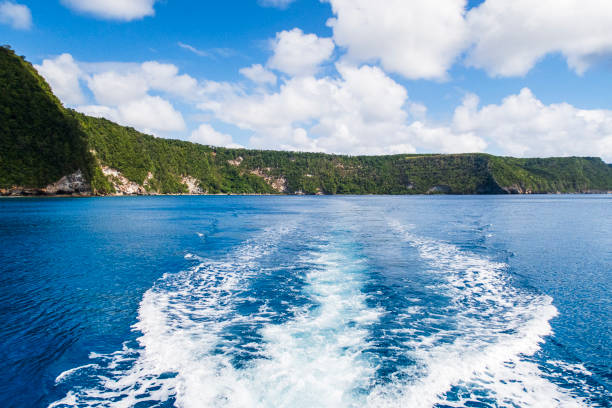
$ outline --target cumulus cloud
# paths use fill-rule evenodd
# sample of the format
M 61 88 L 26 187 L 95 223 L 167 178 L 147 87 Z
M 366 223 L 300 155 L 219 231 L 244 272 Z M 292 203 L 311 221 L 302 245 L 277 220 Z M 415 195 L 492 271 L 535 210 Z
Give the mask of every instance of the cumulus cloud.
M 125 104 L 119 105 L 118 110 L 123 122 L 148 133 L 153 133 L 157 131 L 165 132 L 178 131 L 184 130 L 186 126 L 181 113 L 175 110 L 171 103 L 164 99 L 158 96 L 147 96 L 140 99 L 133 100 Z
M 179 96 L 188 99 L 193 98 L 197 92 L 198 86 L 197 80 L 188 75 L 184 74 L 179 75 L 178 67 L 172 64 L 164 64 L 154 61 L 142 63 L 140 68 L 145 80 L 150 88 L 156 90 Z
M 184 130 L 186 126 L 181 113 L 175 109 L 169 101 L 159 96 L 151 95 L 150 91 L 160 91 L 169 95 L 178 95 L 186 98 L 190 96 L 190 92 L 194 92 L 198 82 L 186 75 L 178 75 L 178 68 L 172 65 L 155 62 L 146 62 L 135 67 L 129 64 L 126 72 L 112 70 L 91 75 L 87 82 L 90 89 L 98 105 L 78 107 L 80 111 L 116 121 L 121 124 L 131 126 L 147 133 L 167 132 Z
M 466 61 L 473 66 L 486 69 L 491 75 L 508 76 L 524 75 L 544 56 L 551 53 L 560 53 L 565 57 L 569 66 L 580 74 L 584 72 L 595 58 L 603 54 L 612 54 L 612 2 L 597 0 L 540 0 L 536 2 L 528 0 L 488 0 L 477 8 L 470 11 L 467 21 L 475 44 Z
M 602 156 L 608 161 L 612 160 L 612 110 L 583 110 L 566 103 L 546 105 L 536 98 L 529 89 L 523 88 L 519 94 L 506 97 L 499 105 L 489 105 L 479 108 L 478 98 L 474 95 L 469 95 L 461 106 L 456 109 L 452 125 L 458 131 L 479 135 L 489 138 L 499 151 L 505 154 L 522 157 L 583 155 L 590 156 Z
M 477 97 L 469 94 L 454 112 L 453 119 L 445 123 L 434 122 L 428 119 L 426 106 L 410 100 L 405 88 L 375 66 L 356 66 L 340 62 L 336 66 L 339 78 L 303 76 L 286 79 L 276 91 L 248 93 L 225 86 L 210 87 L 211 91 L 206 93 L 206 100 L 199 104 L 199 108 L 213 113 L 216 119 L 253 132 L 250 142 L 251 147 L 356 154 L 375 154 L 425 152 L 453 153 L 486 151 L 519 157 L 585 155 L 612 158 L 612 111 L 581 109 L 566 103 L 545 105 L 528 89 L 524 89 L 518 94 L 508 96 L 499 103 L 481 107 Z
M 379 61 L 384 69 L 411 79 L 439 79 L 445 77 L 447 71 L 468 43 L 468 31 L 464 19 L 466 0 L 413 1 L 399 0 L 387 0 L 381 3 L 368 0 L 328 0 L 336 17 L 327 23 L 333 28 L 333 38 L 337 45 L 346 48 L 347 53 L 346 58 L 354 62 Z
M 328 38 L 320 38 L 314 34 L 304 34 L 302 30 L 295 28 L 290 31 L 284 31 L 277 33 L 276 37 L 273 43 L 274 54 L 267 63 L 269 67 L 277 70 L 292 76 L 302 76 L 315 74 L 318 70 L 321 64 L 330 58 L 335 48 L 333 41 Z
M 283 83 L 278 91 L 253 94 L 226 92 L 209 95 L 213 99 L 200 104 L 200 108 L 213 112 L 218 119 L 254 133 L 250 141 L 252 147 L 359 154 L 410 153 L 423 147 L 438 151 L 471 151 L 484 149 L 487 144 L 472 134 L 454 134 L 450 128 L 431 125 L 425 121 L 410 123 L 413 110 L 424 116 L 422 105 L 414 104 L 409 100 L 405 88 L 386 75 L 380 68 L 369 66 L 357 67 L 340 63 L 337 68 L 341 78 L 304 76 L 291 78 Z
M 152 134 L 156 134 L 159 132 L 173 132 L 185 130 L 186 126 L 182 114 L 175 109 L 170 102 L 158 96 L 151 96 L 147 95 L 139 99 L 134 99 L 126 103 L 114 107 L 102 105 L 87 105 L 77 107 L 77 110 L 88 115 L 96 117 L 105 118 L 125 126 L 131 126 L 145 133 Z
M 27 6 L 8 1 L 0 2 L 0 23 L 9 25 L 15 29 L 24 30 L 29 30 L 32 26 L 32 17 L 30 9 Z
M 277 78 L 275 74 L 266 69 L 260 64 L 255 64 L 250 67 L 243 68 L 238 72 L 255 83 L 264 85 L 266 84 L 271 85 L 275 85 L 277 82 Z
M 78 111 L 87 115 L 99 118 L 104 118 L 117 123 L 123 122 L 122 118 L 121 118 L 117 109 L 106 106 L 98 105 L 83 105 L 78 107 Z
M 104 19 L 124 21 L 129 21 L 141 19 L 147 16 L 151 16 L 155 14 L 154 5 L 157 0 L 62 0 L 63 4 L 71 9 L 82 13 L 89 14 L 98 18 Z
M 517 156 L 557 156 L 578 155 L 601 156 L 612 161 L 612 110 L 583 110 L 566 103 L 544 104 L 528 89 L 507 97 L 497 104 L 481 106 L 477 96 L 469 94 L 455 110 L 452 120 L 441 123 L 430 120 L 425 106 L 410 99 L 407 90 L 377 66 L 336 63 L 337 75 L 319 77 L 312 74 L 284 77 L 279 85 L 253 88 L 242 83 L 200 81 L 179 72 L 176 66 L 153 61 L 140 64 L 79 64 L 66 54 L 52 60 L 45 60 L 39 68 L 63 100 L 80 101 L 82 97 L 80 83 L 87 84 L 95 101 L 76 107 L 85 113 L 106 118 L 150 133 L 183 131 L 186 126 L 181 112 L 175 109 L 172 100 L 196 106 L 216 121 L 235 126 L 251 133 L 249 147 L 356 154 L 374 154 L 428 152 L 454 153 L 488 151 L 493 153 Z M 208 124 L 203 124 L 191 134 L 191 141 L 214 145 L 236 147 L 230 135 L 219 132 Z M 259 64 L 240 71 L 255 82 L 272 84 L 276 77 Z
M 163 64 L 152 60 L 141 64 L 125 63 L 77 63 L 70 54 L 64 54 L 54 59 L 45 59 L 41 65 L 36 67 L 51 85 L 55 93 L 63 102 L 73 106 L 81 112 L 98 117 L 103 117 L 123 125 L 131 126 L 146 133 L 172 132 L 185 130 L 186 126 L 181 112 L 177 111 L 167 97 L 177 97 L 186 102 L 194 101 L 200 89 L 196 80 L 188 75 L 180 74 L 178 68 L 171 64 Z M 93 96 L 94 101 L 87 101 L 81 85 L 81 78 Z M 152 93 L 162 93 L 164 97 Z
M 331 5 L 335 18 L 329 20 L 335 43 L 346 49 L 345 58 L 354 63 L 376 62 L 389 72 L 397 73 L 409 79 L 443 79 L 455 61 L 464 61 L 467 65 L 486 70 L 492 76 L 522 76 L 533 68 L 536 63 L 547 55 L 558 53 L 565 58 L 570 68 L 581 74 L 602 57 L 612 55 L 612 2 L 599 0 L 543 0 L 535 2 L 528 0 L 487 0 L 467 12 L 465 0 L 414 1 L 386 0 L 383 4 L 367 0 L 327 0 Z
M 207 145 L 224 147 L 235 148 L 240 148 L 244 146 L 234 143 L 231 135 L 226 134 L 216 131 L 213 127 L 208 124 L 201 124 L 197 129 L 192 132 L 190 139 L 191 142 Z
M 41 65 L 34 66 L 38 71 L 49 83 L 54 93 L 65 103 L 72 105 L 84 103 L 85 99 L 79 81 L 83 74 L 81 70 L 70 54 L 63 54 L 54 59 L 45 59 Z
M 124 74 L 113 71 L 92 75 L 88 81 L 89 88 L 93 93 L 98 103 L 105 105 L 117 105 L 128 102 L 132 100 L 142 98 L 147 94 L 149 87 L 144 77 L 137 72 Z

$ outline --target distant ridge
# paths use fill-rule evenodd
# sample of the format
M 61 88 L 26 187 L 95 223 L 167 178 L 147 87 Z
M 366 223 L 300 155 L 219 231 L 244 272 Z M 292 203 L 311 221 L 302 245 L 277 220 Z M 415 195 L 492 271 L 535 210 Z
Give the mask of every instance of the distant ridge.
M 156 138 L 106 120 L 87 116 L 65 108 L 53 94 L 50 87 L 29 63 L 6 46 L 0 48 L 0 195 L 59 195 L 162 194 L 465 194 L 586 193 L 612 191 L 612 166 L 595 157 L 583 157 L 522 159 L 479 154 L 411 154 L 380 156 L 353 156 L 290 152 L 219 148 L 175 140 Z

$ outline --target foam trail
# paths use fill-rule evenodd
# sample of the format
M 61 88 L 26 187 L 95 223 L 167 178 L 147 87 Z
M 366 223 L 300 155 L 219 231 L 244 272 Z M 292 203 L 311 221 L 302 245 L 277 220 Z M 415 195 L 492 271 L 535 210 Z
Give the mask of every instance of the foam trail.
M 206 373 L 214 380 L 218 373 L 232 368 L 228 358 L 214 352 L 220 341 L 220 334 L 227 326 L 245 318 L 234 312 L 236 300 L 248 289 L 248 281 L 261 272 L 257 260 L 273 252 L 280 241 L 293 227 L 285 226 L 278 228 L 268 228 L 262 235 L 247 242 L 233 252 L 223 262 L 200 259 L 201 263 L 189 270 L 176 274 L 165 274 L 143 297 L 134 329 L 143 334 L 135 347 L 125 344 L 123 349 L 109 355 L 95 357 L 101 364 L 105 362 L 105 369 L 89 376 L 98 383 L 94 387 L 75 389 L 69 392 L 65 398 L 50 405 L 52 407 L 75 406 L 97 406 L 132 407 L 137 403 L 175 400 L 180 401 L 184 395 L 190 393 L 189 384 L 193 384 L 193 377 L 206 381 Z M 79 373 L 73 369 L 59 376 L 60 380 Z M 82 370 L 88 370 L 92 365 L 82 366 Z M 189 254 L 188 258 L 198 258 Z
M 417 364 L 405 370 L 409 379 L 378 387 L 369 395 L 368 404 L 374 407 L 395 406 L 428 407 L 438 405 L 463 407 L 468 400 L 486 406 L 531 407 L 580 407 L 584 402 L 565 393 L 558 387 L 544 378 L 537 365 L 527 358 L 539 350 L 540 345 L 552 331 L 549 321 L 558 314 L 550 297 L 521 292 L 508 283 L 503 273 L 507 265 L 493 262 L 473 254 L 463 252 L 453 245 L 418 237 L 398 223 L 392 221 L 391 225 L 404 240 L 418 250 L 420 255 L 431 267 L 431 273 L 439 275 L 440 283 L 430 288 L 451 299 L 451 304 L 440 315 L 417 320 L 413 324 L 417 330 L 421 327 L 446 327 L 439 330 L 404 340 L 407 351 Z
M 368 387 L 375 370 L 363 357 L 362 352 L 368 345 L 369 325 L 378 320 L 382 311 L 367 307 L 366 297 L 361 291 L 364 281 L 364 271 L 361 263 L 337 252 L 330 252 L 326 249 L 315 255 L 313 261 L 316 266 L 307 273 L 305 293 L 316 303 L 315 307 L 307 306 L 297 311 L 296 318 L 282 325 L 268 325 L 262 331 L 265 343 L 263 353 L 267 358 L 256 361 L 242 376 L 246 388 L 255 393 L 254 397 L 247 406 L 258 407 L 358 407 L 363 405 L 363 397 L 358 390 Z
M 357 389 L 366 385 L 373 374 L 373 368 L 362 357 L 362 351 L 367 345 L 368 325 L 379 317 L 379 311 L 367 308 L 365 295 L 361 293 L 364 278 L 362 265 L 336 252 L 324 250 L 315 252 L 301 262 L 309 266 L 305 279 L 304 293 L 313 302 L 294 310 L 295 318 L 279 325 L 266 324 L 261 328 L 262 340 L 259 352 L 262 358 L 252 360 L 250 364 L 240 369 L 234 367 L 229 363 L 227 355 L 215 356 L 207 355 L 197 363 L 197 367 L 185 367 L 185 381 L 177 397 L 178 405 L 184 407 L 296 407 L 342 407 L 361 406 L 354 403 L 358 397 Z
M 193 269 L 177 275 L 167 275 L 143 296 L 135 329 L 142 333 L 137 349 L 127 347 L 109 356 L 97 356 L 96 360 L 107 360 L 107 369 L 97 376 L 100 385 L 88 389 L 74 390 L 52 406 L 68 405 L 130 407 L 137 403 L 166 401 L 183 408 L 202 407 L 361 407 L 365 402 L 366 393 L 375 374 L 375 369 L 364 356 L 364 350 L 368 347 L 369 327 L 380 318 L 382 311 L 368 306 L 366 296 L 362 291 L 367 275 L 363 261 L 353 256 L 351 245 L 328 244 L 326 239 L 309 236 L 316 243 L 309 246 L 311 250 L 292 260 L 294 269 L 286 265 L 280 269 L 282 273 L 302 274 L 303 287 L 297 288 L 277 287 L 276 291 L 298 291 L 304 302 L 292 303 L 290 317 L 281 323 L 271 321 L 278 314 L 264 304 L 256 311 L 245 315 L 236 312 L 239 301 L 248 301 L 255 291 L 248 283 L 250 279 L 265 272 L 255 260 L 274 249 L 279 239 L 272 233 L 233 253 L 227 262 L 203 261 Z M 229 336 L 231 329 L 242 325 L 256 326 L 259 339 L 249 343 Z M 235 357 L 246 349 L 251 350 L 251 358 L 242 365 L 235 364 Z M 62 376 L 76 375 L 73 371 Z

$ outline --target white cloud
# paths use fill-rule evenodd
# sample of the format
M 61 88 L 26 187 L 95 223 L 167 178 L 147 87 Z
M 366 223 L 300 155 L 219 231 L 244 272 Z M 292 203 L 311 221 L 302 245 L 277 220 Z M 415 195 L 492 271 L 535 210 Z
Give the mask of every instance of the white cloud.
M 255 132 L 250 142 L 253 147 L 359 154 L 407 153 L 416 151 L 418 147 L 430 148 L 434 151 L 449 151 L 453 149 L 460 151 L 482 150 L 487 144 L 472 134 L 454 134 L 450 128 L 429 125 L 426 121 L 409 124 L 410 110 L 425 116 L 424 108 L 409 101 L 406 89 L 388 77 L 380 68 L 368 66 L 356 67 L 348 65 L 338 65 L 339 79 L 327 77 L 319 79 L 311 76 L 293 78 L 282 84 L 278 92 L 250 94 L 225 92 L 218 95 L 212 95 L 213 100 L 199 104 L 202 109 L 212 111 L 219 120 Z
M 186 126 L 181 113 L 175 110 L 171 103 L 164 99 L 158 96 L 146 96 L 141 99 L 131 101 L 118 107 L 118 111 L 123 123 L 134 127 L 138 129 L 142 129 L 147 133 L 180 131 L 184 130 Z
M 180 74 L 177 66 L 151 61 L 140 64 L 128 63 L 77 63 L 70 54 L 64 54 L 54 59 L 46 59 L 37 69 L 49 82 L 57 96 L 65 103 L 76 106 L 77 110 L 96 117 L 104 117 L 120 124 L 134 127 L 143 132 L 156 134 L 160 133 L 181 131 L 185 130 L 186 126 L 181 112 L 177 111 L 169 100 L 158 95 L 152 95 L 151 92 L 157 92 L 169 97 L 178 97 L 185 102 L 194 101 L 200 91 L 197 81 L 188 75 Z M 83 79 L 94 97 L 95 103 L 88 103 L 82 91 L 79 79 Z
M 357 66 L 344 62 L 336 64 L 337 76 L 299 75 L 283 79 L 279 87 L 253 87 L 237 83 L 201 81 L 180 73 L 176 66 L 153 61 L 140 64 L 79 64 L 67 53 L 53 60 L 45 60 L 39 68 L 63 100 L 75 103 L 83 98 L 79 85 L 79 78 L 85 79 L 95 99 L 78 107 L 82 112 L 102 117 L 151 133 L 184 131 L 185 125 L 182 114 L 173 107 L 174 97 L 186 104 L 197 104 L 198 108 L 213 116 L 201 121 L 217 120 L 251 132 L 250 147 L 357 154 L 375 154 L 421 152 L 455 153 L 484 151 L 515 156 L 555 156 L 578 155 L 601 156 L 612 161 L 612 110 L 582 110 L 566 103 L 546 105 L 535 97 L 528 88 L 515 95 L 510 95 L 498 104 L 480 106 L 477 96 L 469 95 L 455 110 L 453 119 L 445 123 L 435 123 L 428 119 L 426 106 L 410 100 L 406 89 L 387 75 L 380 67 L 366 65 Z M 230 135 L 218 132 L 205 123 L 191 134 L 191 139 L 200 143 L 236 147 Z M 259 64 L 242 70 L 242 74 L 256 81 L 272 83 L 272 79 L 264 80 L 267 70 Z
M 193 131 L 189 140 L 192 142 L 201 144 L 206 145 L 222 147 L 236 148 L 240 148 L 244 146 L 237 144 L 233 143 L 233 139 L 231 135 L 226 134 L 216 131 L 213 127 L 208 124 L 201 124 L 197 129 Z
M 61 101 L 69 105 L 72 105 L 84 103 L 85 99 L 79 81 L 83 74 L 81 70 L 70 54 L 63 54 L 54 59 L 44 59 L 42 65 L 34 65 L 37 70 L 49 83 L 55 95 L 59 97 Z
M 428 120 L 426 106 L 410 101 L 405 88 L 393 80 L 378 67 L 336 64 L 340 78 L 304 76 L 291 78 L 282 83 L 278 91 L 247 93 L 220 86 L 221 92 L 210 92 L 199 107 L 213 113 L 217 119 L 253 132 L 250 142 L 252 147 L 357 154 L 407 153 L 416 151 L 450 153 L 490 151 L 499 154 L 518 156 L 562 156 L 575 155 L 600 156 L 612 161 L 612 111 L 580 109 L 566 103 L 546 105 L 539 100 L 527 89 L 506 98 L 499 104 L 480 107 L 477 96 L 469 95 L 456 109 L 452 121 L 445 123 L 435 123 Z
M 267 63 L 269 67 L 293 76 L 302 76 L 315 74 L 318 70 L 321 64 L 330 58 L 334 50 L 334 44 L 332 40 L 328 38 L 320 38 L 314 34 L 304 34 L 298 27 L 290 31 L 284 31 L 277 33 L 276 37 L 273 43 L 274 54 Z
M 152 89 L 180 96 L 184 98 L 192 98 L 197 91 L 198 85 L 197 81 L 190 76 L 185 74 L 179 75 L 178 67 L 172 64 L 164 64 L 154 61 L 146 62 L 141 65 L 141 70 L 148 85 Z
M 185 75 L 178 75 L 178 69 L 172 65 L 153 62 L 146 62 L 135 67 L 131 64 L 126 65 L 127 70 L 123 73 L 121 69 L 103 72 L 92 75 L 88 80 L 88 85 L 98 105 L 93 105 L 77 108 L 85 113 L 94 114 L 118 122 L 119 124 L 131 126 L 146 133 L 181 131 L 185 129 L 185 123 L 181 113 L 176 110 L 168 100 L 158 96 L 150 95 L 150 91 L 156 90 L 171 95 L 188 97 L 190 92 L 197 86 L 197 82 L 192 78 Z
M 78 107 L 78 111 L 83 113 L 87 115 L 99 118 L 104 118 L 114 122 L 119 123 L 123 121 L 117 109 L 106 106 L 98 105 L 83 105 Z
M 467 28 L 464 19 L 466 0 L 413 1 L 399 0 L 387 0 L 381 3 L 368 0 L 329 0 L 336 17 L 327 23 L 333 28 L 333 38 L 337 45 L 347 48 L 346 58 L 353 62 L 379 61 L 385 70 L 397 73 L 411 79 L 440 79 L 445 77 L 447 71 L 467 44 Z
M 453 122 L 453 126 L 456 131 L 471 133 L 487 138 L 504 154 L 522 157 L 551 156 L 601 156 L 608 161 L 612 160 L 612 110 L 583 110 L 566 103 L 546 105 L 536 98 L 529 89 L 525 88 L 519 94 L 506 97 L 499 105 L 489 105 L 478 108 L 478 98 L 473 95 L 467 96 L 462 106 L 456 109 Z
M 277 82 L 277 78 L 275 74 L 266 69 L 260 64 L 255 64 L 250 67 L 240 69 L 240 73 L 247 78 L 256 83 L 266 85 L 264 84 L 275 85 Z
M 88 86 L 93 93 L 97 102 L 104 105 L 117 105 L 137 99 L 143 98 L 147 93 L 149 87 L 145 78 L 139 73 L 119 73 L 115 71 L 110 71 L 93 75 L 88 79 Z
M 612 2 L 603 0 L 539 0 L 535 2 L 528 0 L 488 0 L 483 4 L 469 12 L 468 22 L 475 45 L 470 51 L 467 60 L 470 65 L 486 69 L 491 75 L 509 76 L 524 75 L 544 56 L 551 53 L 561 53 L 567 60 L 568 65 L 581 75 L 589 66 L 593 59 L 603 54 L 612 54 Z
M 259 2 L 261 6 L 268 7 L 274 7 L 283 9 L 288 7 L 289 5 L 295 1 L 296 0 L 260 0 Z
M 489 145 L 487 141 L 482 137 L 471 132 L 460 132 L 450 126 L 440 125 L 431 125 L 421 121 L 417 121 L 409 124 L 409 130 L 420 151 L 434 153 L 464 153 L 483 152 Z
M 30 29 L 32 26 L 32 17 L 30 9 L 27 6 L 8 1 L 0 2 L 0 23 L 9 25 L 15 29 L 26 30 Z
M 153 6 L 157 0 L 61 0 L 64 5 L 76 11 L 92 15 L 99 18 L 113 20 L 130 21 L 154 15 L 155 13 Z
M 199 56 L 204 57 L 210 57 L 210 54 L 207 52 L 185 43 L 179 42 L 177 43 L 179 47 L 187 50 Z
M 466 53 L 464 61 L 467 65 L 484 69 L 492 76 L 520 76 L 529 72 L 539 60 L 550 54 L 560 53 L 572 69 L 581 74 L 602 57 L 612 55 L 612 2 L 604 0 L 511 0 L 488 0 L 466 12 L 466 0 L 413 1 L 399 0 L 386 0 L 383 4 L 367 0 L 328 0 L 336 17 L 327 22 L 333 29 L 333 39 L 337 45 L 346 49 L 345 58 L 353 63 L 379 62 L 384 69 L 411 79 L 444 79 L 450 67 Z
M 115 107 L 100 105 L 90 105 L 78 106 L 77 110 L 85 114 L 96 117 L 105 118 L 121 125 L 133 127 L 145 133 L 157 135 L 160 132 L 169 132 L 184 131 L 186 126 L 182 114 L 175 109 L 170 102 L 158 96 L 145 96 L 141 98 L 133 100 Z
M 184 130 L 186 126 L 181 113 L 175 109 L 169 101 L 159 96 L 150 95 L 150 91 L 158 91 L 170 96 L 177 96 L 185 100 L 194 99 L 198 91 L 198 85 L 196 80 L 185 74 L 180 75 L 177 67 L 171 64 L 164 64 L 154 61 L 150 61 L 140 64 L 113 64 L 105 66 L 111 70 L 93 74 L 88 81 L 88 85 L 99 105 L 80 107 L 81 111 L 112 120 L 124 125 L 129 125 L 147 133 L 171 132 Z

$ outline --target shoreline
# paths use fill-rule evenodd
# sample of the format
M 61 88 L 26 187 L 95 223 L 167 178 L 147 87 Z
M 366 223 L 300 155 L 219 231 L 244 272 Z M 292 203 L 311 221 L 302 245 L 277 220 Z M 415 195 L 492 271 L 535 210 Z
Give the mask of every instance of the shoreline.
M 226 197 L 230 196 L 243 197 L 340 197 L 344 196 L 361 197 L 372 197 L 376 196 L 397 197 L 433 197 L 448 196 L 452 197 L 469 196 L 542 196 L 584 195 L 587 196 L 599 195 L 603 196 L 612 195 L 612 191 L 592 191 L 588 192 L 552 192 L 548 193 L 494 194 L 428 194 L 424 193 L 416 194 L 276 194 L 254 193 L 229 193 L 207 194 L 182 194 L 178 193 L 164 194 L 114 194 L 110 195 L 76 194 L 50 194 L 6 195 L 0 195 L 0 199 L 39 198 L 45 199 L 64 198 L 120 198 L 151 197 Z

